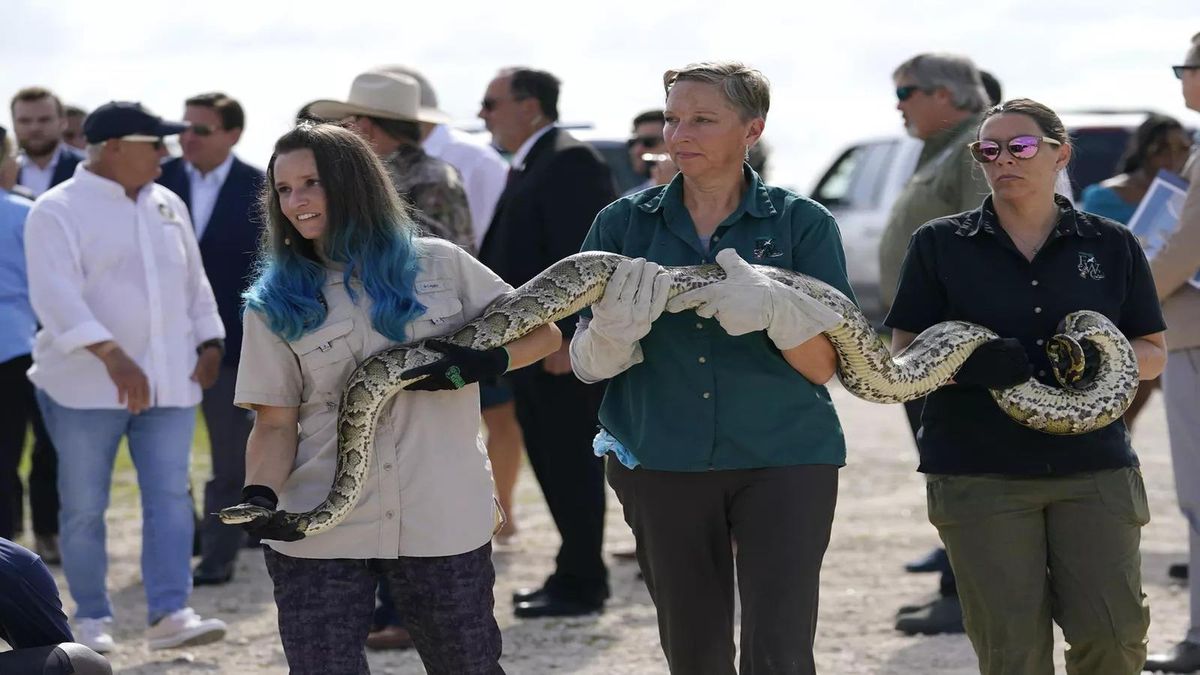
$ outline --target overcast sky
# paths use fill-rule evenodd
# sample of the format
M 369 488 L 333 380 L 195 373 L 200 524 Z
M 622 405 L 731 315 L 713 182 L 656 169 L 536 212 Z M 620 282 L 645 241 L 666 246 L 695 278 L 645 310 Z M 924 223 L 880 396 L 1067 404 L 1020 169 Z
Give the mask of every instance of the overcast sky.
M 806 190 L 838 149 L 859 138 L 900 132 L 890 74 L 897 64 L 917 52 L 943 50 L 965 53 L 1001 79 L 1007 96 L 1029 96 L 1060 110 L 1091 108 L 1152 108 L 1200 125 L 1200 117 L 1182 107 L 1178 83 L 1167 66 L 1181 62 L 1190 37 L 1200 30 L 1200 0 L 1159 0 L 1155 2 L 999 0 L 988 2 L 935 1 L 751 2 L 727 0 L 679 3 L 609 0 L 592 3 L 458 0 L 434 2 L 336 2 L 225 0 L 181 4 L 133 0 L 4 1 L 0 46 L 0 94 L 6 99 L 22 85 L 50 86 L 67 101 L 91 108 L 110 99 L 139 99 L 160 115 L 179 117 L 184 97 L 204 91 L 222 90 L 243 101 L 249 123 L 237 153 L 252 164 L 265 165 L 272 144 L 302 104 L 317 97 L 344 98 L 355 73 L 383 63 L 406 63 L 422 69 L 435 85 L 443 107 L 464 124 L 473 124 L 483 90 L 499 66 L 522 64 L 550 70 L 563 80 L 560 108 L 564 122 L 589 122 L 622 136 L 635 112 L 662 103 L 661 74 L 667 68 L 705 59 L 740 59 L 762 70 L 772 81 L 772 105 L 765 136 L 774 148 L 772 181 Z

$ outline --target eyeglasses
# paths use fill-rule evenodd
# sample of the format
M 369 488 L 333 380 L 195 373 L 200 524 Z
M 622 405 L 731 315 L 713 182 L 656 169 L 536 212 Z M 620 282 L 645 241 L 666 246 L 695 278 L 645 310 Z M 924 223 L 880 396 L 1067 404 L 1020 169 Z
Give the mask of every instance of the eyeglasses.
M 492 112 L 502 103 L 508 100 L 515 101 L 519 101 L 528 97 L 515 97 L 508 99 L 484 98 L 481 102 L 482 109 L 487 112 Z
M 653 148 L 658 146 L 663 140 L 661 136 L 636 136 L 627 140 L 627 147 L 631 148 L 637 145 L 647 148 Z
M 931 91 L 930 89 L 920 87 L 916 85 L 905 85 L 897 88 L 895 91 L 897 98 L 900 102 L 907 101 L 912 95 L 918 91 L 921 91 L 927 93 Z
M 1200 70 L 1200 64 L 1196 64 L 1192 65 L 1182 65 L 1172 66 L 1173 73 L 1177 79 L 1182 79 L 1185 71 L 1190 70 Z
M 1010 155 L 1017 159 L 1026 160 L 1035 157 L 1038 153 L 1040 144 L 1044 142 L 1059 146 L 1063 144 L 1059 141 L 1045 136 L 1022 135 L 1011 139 L 1002 144 L 993 140 L 979 140 L 967 145 L 973 158 L 980 163 L 989 163 L 997 160 L 1001 154 L 1002 147 L 1006 147 Z
M 192 124 L 187 130 L 196 135 L 202 137 L 206 137 L 215 133 L 216 129 L 204 124 Z
M 149 143 L 155 151 L 163 149 L 164 145 L 163 139 L 160 137 L 135 134 L 120 137 L 120 140 L 134 142 Z

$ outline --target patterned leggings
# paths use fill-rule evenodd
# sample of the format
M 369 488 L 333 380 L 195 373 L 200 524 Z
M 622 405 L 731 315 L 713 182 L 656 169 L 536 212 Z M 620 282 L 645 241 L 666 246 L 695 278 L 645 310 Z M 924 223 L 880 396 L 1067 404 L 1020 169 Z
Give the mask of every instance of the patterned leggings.
M 370 673 L 364 648 L 371 625 L 376 585 L 381 576 L 388 580 L 394 599 L 429 675 L 500 675 L 501 635 L 493 615 L 494 603 L 492 590 L 495 578 L 490 543 L 469 553 L 439 557 L 403 557 L 395 559 L 310 559 L 290 557 L 265 548 L 265 559 L 274 587 L 280 633 L 291 674 L 349 675 Z

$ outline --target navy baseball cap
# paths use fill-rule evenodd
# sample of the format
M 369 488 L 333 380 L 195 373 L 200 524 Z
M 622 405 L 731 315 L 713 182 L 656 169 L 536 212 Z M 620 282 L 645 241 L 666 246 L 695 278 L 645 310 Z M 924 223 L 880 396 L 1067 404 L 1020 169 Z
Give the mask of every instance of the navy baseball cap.
M 165 121 L 160 117 L 151 113 L 138 102 L 120 101 L 112 101 L 97 108 L 87 115 L 83 125 L 84 135 L 88 143 L 100 143 L 110 139 L 116 139 L 134 136 L 135 137 L 160 138 L 178 134 L 189 126 L 183 123 Z

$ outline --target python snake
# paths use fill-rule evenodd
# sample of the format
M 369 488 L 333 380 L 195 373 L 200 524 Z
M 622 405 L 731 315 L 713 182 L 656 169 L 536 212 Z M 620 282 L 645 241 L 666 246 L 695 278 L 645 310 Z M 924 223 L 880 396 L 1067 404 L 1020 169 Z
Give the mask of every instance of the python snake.
M 1097 312 L 1079 311 L 1066 316 L 1061 333 L 1050 339 L 1047 349 L 1060 389 L 1031 380 L 1015 387 L 990 391 L 994 400 L 1015 422 L 1051 434 L 1082 434 L 1102 427 L 1121 417 L 1136 393 L 1139 371 L 1132 345 L 1107 318 Z M 876 403 L 898 403 L 921 397 L 948 383 L 975 347 L 999 336 L 985 327 L 962 321 L 944 321 L 925 330 L 904 351 L 893 357 L 879 334 L 855 305 L 838 290 L 814 278 L 777 267 L 754 266 L 770 278 L 814 298 L 843 317 L 841 324 L 824 332 L 837 351 L 839 380 L 852 395 Z M 337 424 L 338 450 L 334 481 L 327 499 L 304 514 L 280 512 L 284 526 L 308 536 L 333 528 L 352 510 L 358 500 L 371 462 L 372 440 L 377 419 L 385 404 L 408 383 L 400 373 L 438 360 L 444 356 L 420 343 L 388 348 L 364 360 L 348 379 L 341 399 Z M 599 252 L 583 252 L 561 260 L 518 289 L 498 298 L 477 318 L 442 340 L 482 351 L 507 344 L 552 321 L 566 318 L 600 299 L 610 275 L 625 256 Z M 726 275 L 718 265 L 666 268 L 672 277 L 671 296 L 719 281 Z M 261 507 L 243 504 L 223 509 L 218 515 L 225 524 L 241 524 L 277 513 Z M 1100 366 L 1092 376 L 1082 380 L 1085 341 L 1100 354 Z

